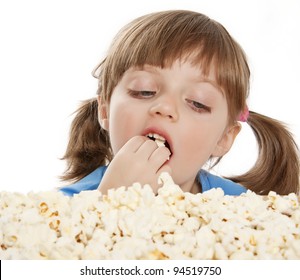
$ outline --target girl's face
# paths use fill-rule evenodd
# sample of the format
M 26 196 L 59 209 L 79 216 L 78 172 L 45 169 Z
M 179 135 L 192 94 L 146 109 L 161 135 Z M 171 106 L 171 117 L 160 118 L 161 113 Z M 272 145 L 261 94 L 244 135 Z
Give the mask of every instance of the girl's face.
M 219 157 L 224 155 L 230 148 L 240 129 L 238 124 L 228 126 L 228 109 L 225 95 L 216 83 L 213 68 L 208 75 L 204 76 L 200 68 L 192 66 L 188 61 L 176 61 L 169 68 L 162 68 L 146 65 L 141 68 L 131 68 L 127 70 L 113 92 L 109 105 L 102 105 L 100 117 L 106 121 L 105 127 L 109 132 L 113 153 L 116 154 L 127 141 L 133 137 L 139 135 L 145 136 L 152 132 L 165 138 L 172 154 L 169 160 L 165 163 L 171 167 L 173 180 L 185 190 L 189 191 L 195 184 L 195 178 L 200 169 L 211 156 Z

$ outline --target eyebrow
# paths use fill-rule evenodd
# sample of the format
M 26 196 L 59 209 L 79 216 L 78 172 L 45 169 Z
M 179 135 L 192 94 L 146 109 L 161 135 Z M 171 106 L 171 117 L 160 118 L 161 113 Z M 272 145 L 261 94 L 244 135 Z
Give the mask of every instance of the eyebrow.
M 208 83 L 210 84 L 216 89 L 220 92 L 221 92 L 224 97 L 225 95 L 225 94 L 223 90 L 218 84 L 217 82 L 206 77 L 202 77 L 194 79 L 193 80 L 194 82 L 199 83 Z
M 137 66 L 135 66 L 130 69 L 134 72 L 135 71 L 144 71 L 156 74 L 158 74 L 159 70 L 160 69 L 164 69 L 159 67 L 160 66 L 155 66 L 149 65 L 145 64 L 147 65 Z

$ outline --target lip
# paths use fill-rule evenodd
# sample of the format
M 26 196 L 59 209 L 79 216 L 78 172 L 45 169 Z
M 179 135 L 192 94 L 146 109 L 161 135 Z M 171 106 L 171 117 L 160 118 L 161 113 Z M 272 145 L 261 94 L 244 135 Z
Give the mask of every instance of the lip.
M 164 130 L 160 128 L 154 127 L 150 127 L 146 128 L 143 132 L 142 135 L 145 136 L 150 133 L 155 133 L 160 135 L 165 138 L 168 143 L 169 144 L 172 155 L 171 156 L 174 154 L 172 141 L 170 135 Z

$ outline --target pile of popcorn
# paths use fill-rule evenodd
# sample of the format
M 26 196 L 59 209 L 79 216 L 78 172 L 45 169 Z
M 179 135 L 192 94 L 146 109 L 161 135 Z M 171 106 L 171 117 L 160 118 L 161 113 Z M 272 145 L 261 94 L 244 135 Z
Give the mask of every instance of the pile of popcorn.
M 161 176 L 163 184 L 156 196 L 149 185 L 135 184 L 127 189 L 123 187 L 110 191 L 106 196 L 97 191 L 85 191 L 70 198 L 58 191 L 54 191 L 23 194 L 19 193 L 0 192 L 0 259 L 163 259 L 300 259 L 300 210 L 298 197 L 294 194 L 280 196 L 271 191 L 268 196 L 260 196 L 250 191 L 237 197 L 224 195 L 222 189 L 215 189 L 199 194 L 184 193 L 166 173 Z

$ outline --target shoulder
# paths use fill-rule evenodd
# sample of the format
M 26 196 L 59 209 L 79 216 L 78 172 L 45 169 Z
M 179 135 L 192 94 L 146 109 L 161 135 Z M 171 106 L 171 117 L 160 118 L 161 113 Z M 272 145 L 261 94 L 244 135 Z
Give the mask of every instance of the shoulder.
M 70 185 L 60 188 L 59 190 L 68 196 L 72 196 L 81 192 L 82 191 L 92 190 L 96 190 L 98 187 L 107 168 L 107 166 L 101 166 L 88 175 L 80 180 Z
M 213 188 L 221 188 L 224 192 L 225 195 L 241 195 L 239 194 L 244 193 L 248 190 L 247 189 L 241 185 L 232 181 L 212 174 L 207 171 L 202 169 L 198 174 L 198 179 L 201 184 L 202 188 L 202 192 L 207 191 Z

